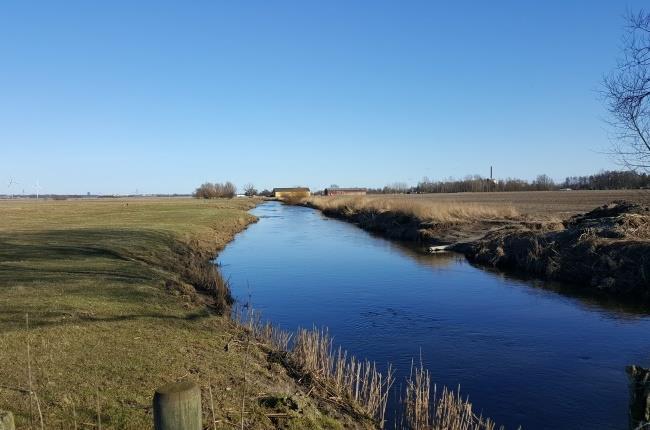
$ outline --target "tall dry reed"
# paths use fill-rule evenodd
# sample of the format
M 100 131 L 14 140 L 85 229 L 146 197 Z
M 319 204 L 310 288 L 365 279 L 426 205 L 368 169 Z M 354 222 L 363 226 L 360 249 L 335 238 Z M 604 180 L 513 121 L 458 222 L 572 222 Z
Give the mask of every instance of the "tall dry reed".
M 298 374 L 325 393 L 328 399 L 339 399 L 344 403 L 353 405 L 357 411 L 376 420 L 382 429 L 385 425 L 386 411 L 389 395 L 394 384 L 394 373 L 390 364 L 385 375 L 378 371 L 375 363 L 365 360 L 360 360 L 340 348 L 334 348 L 333 340 L 326 329 L 299 329 L 295 336 L 268 323 L 263 323 L 259 314 L 253 310 L 239 307 L 233 312 L 234 319 L 249 330 L 250 336 L 270 345 L 275 349 L 286 354 L 285 364 Z M 406 388 L 403 401 L 403 416 L 401 428 L 413 430 L 495 430 L 497 425 L 491 420 L 475 414 L 470 400 L 461 398 L 459 390 L 455 392 L 443 387 L 439 394 L 436 386 L 431 384 L 430 375 L 421 362 L 418 366 L 412 365 L 410 374 L 406 381 Z
M 249 330 L 250 335 L 270 345 L 275 349 L 286 354 L 285 364 L 294 371 L 310 380 L 312 384 L 326 394 L 328 399 L 352 405 L 357 412 L 377 420 L 383 429 L 389 393 L 394 381 L 392 368 L 390 364 L 385 375 L 379 371 L 374 363 L 367 360 L 360 360 L 350 355 L 343 348 L 334 349 L 333 340 L 326 330 L 310 329 L 299 329 L 295 337 L 289 332 L 279 329 L 271 324 L 262 322 L 259 313 L 249 309 L 236 308 L 233 317 Z
M 484 418 L 480 415 L 476 415 L 473 411 L 472 405 L 467 398 L 463 399 L 460 394 L 460 389 L 455 392 L 444 387 L 439 395 L 435 384 L 431 393 L 431 381 L 429 372 L 420 363 L 419 367 L 412 367 L 410 376 L 407 380 L 404 404 L 404 414 L 406 422 L 406 428 L 413 430 L 493 430 L 497 427 L 494 422 L 488 418 Z
M 390 388 L 393 384 L 393 371 L 389 365 L 385 376 L 377 370 L 376 364 L 367 360 L 360 360 L 340 348 L 334 350 L 332 338 L 326 330 L 318 330 L 314 328 L 310 330 L 304 329 L 299 329 L 291 352 L 292 358 L 298 367 L 320 382 L 336 396 L 350 400 L 359 405 L 364 414 L 376 418 L 383 426 Z
M 512 205 L 491 205 L 465 202 L 437 201 L 422 198 L 373 196 L 345 196 L 327 197 L 313 196 L 306 201 L 320 210 L 338 212 L 344 215 L 352 215 L 360 212 L 383 213 L 392 213 L 414 217 L 424 222 L 452 222 L 475 221 L 502 219 L 516 219 L 521 215 Z

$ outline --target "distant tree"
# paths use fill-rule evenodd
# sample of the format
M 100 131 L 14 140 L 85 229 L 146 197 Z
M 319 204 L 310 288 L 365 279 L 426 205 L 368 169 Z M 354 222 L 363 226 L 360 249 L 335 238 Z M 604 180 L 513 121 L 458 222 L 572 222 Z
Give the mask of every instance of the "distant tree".
M 405 193 L 411 190 L 407 183 L 401 182 L 395 182 L 384 187 L 383 192 L 384 193 Z
M 553 189 L 556 186 L 552 178 L 545 174 L 541 174 L 534 180 L 532 184 L 535 189 L 539 191 L 545 191 Z
M 197 198 L 202 198 L 207 199 L 216 197 L 216 191 L 213 183 L 206 182 L 200 186 L 195 190 L 194 195 Z
M 247 196 L 251 197 L 257 195 L 258 193 L 257 189 L 256 189 L 252 183 L 249 183 L 244 186 L 244 194 Z
M 604 79 L 604 92 L 611 118 L 610 122 L 616 131 L 616 139 L 612 146 L 612 153 L 623 164 L 629 168 L 650 171 L 650 14 L 642 10 L 635 14 L 630 14 L 627 19 L 627 33 L 624 38 L 623 45 L 623 54 L 616 69 Z
M 273 196 L 273 192 L 267 189 L 264 189 L 264 190 L 258 193 L 258 195 L 265 197 L 271 197 Z
M 335 184 L 332 184 L 328 187 L 332 189 L 336 189 L 340 188 L 339 185 Z
M 206 182 L 196 189 L 194 193 L 194 197 L 199 198 L 209 199 L 216 198 L 230 198 L 234 197 L 236 193 L 236 189 L 235 185 L 230 182 L 220 183 L 214 183 Z
M 237 190 L 236 186 L 232 183 L 228 181 L 222 185 L 222 191 L 220 197 L 232 198 L 235 197 Z

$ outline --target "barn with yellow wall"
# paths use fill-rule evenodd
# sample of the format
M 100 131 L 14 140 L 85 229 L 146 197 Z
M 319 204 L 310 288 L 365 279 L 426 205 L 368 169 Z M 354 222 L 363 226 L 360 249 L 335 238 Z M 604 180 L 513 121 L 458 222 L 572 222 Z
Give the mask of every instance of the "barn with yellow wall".
M 310 197 L 311 193 L 309 188 L 301 187 L 296 187 L 292 188 L 273 188 L 273 196 L 279 199 L 288 198 L 303 198 Z

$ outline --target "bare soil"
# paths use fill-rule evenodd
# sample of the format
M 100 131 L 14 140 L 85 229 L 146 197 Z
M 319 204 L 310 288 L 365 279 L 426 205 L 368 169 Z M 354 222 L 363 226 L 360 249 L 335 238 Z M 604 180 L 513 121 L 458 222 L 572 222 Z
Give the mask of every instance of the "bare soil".
M 526 272 L 542 278 L 564 281 L 596 293 L 605 293 L 617 296 L 636 297 L 650 302 L 650 207 L 624 201 L 618 201 L 597 208 L 585 214 L 573 216 L 560 225 L 552 223 L 535 229 L 522 225 L 512 225 L 488 233 L 481 239 L 465 243 L 455 244 L 452 249 L 462 252 L 471 260 L 483 264 L 504 269 L 512 269 Z

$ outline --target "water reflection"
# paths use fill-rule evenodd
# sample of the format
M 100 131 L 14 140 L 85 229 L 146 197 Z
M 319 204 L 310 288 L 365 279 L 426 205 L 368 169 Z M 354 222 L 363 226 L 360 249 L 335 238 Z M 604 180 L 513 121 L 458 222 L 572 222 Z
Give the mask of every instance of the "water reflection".
M 424 267 L 429 267 L 433 269 L 449 269 L 454 265 L 461 263 L 467 263 L 504 282 L 512 281 L 517 283 L 516 287 L 524 286 L 534 289 L 541 289 L 545 291 L 551 291 L 569 298 L 577 300 L 579 305 L 591 310 L 608 312 L 610 317 L 630 319 L 643 318 L 650 315 L 650 308 L 646 302 L 601 294 L 595 295 L 587 290 L 581 290 L 579 287 L 558 282 L 541 280 L 522 273 L 506 272 L 468 262 L 463 255 L 453 252 L 441 252 L 433 254 L 426 253 L 426 248 L 410 244 L 390 241 L 378 236 L 372 235 L 378 240 L 387 241 L 389 248 L 415 261 Z

